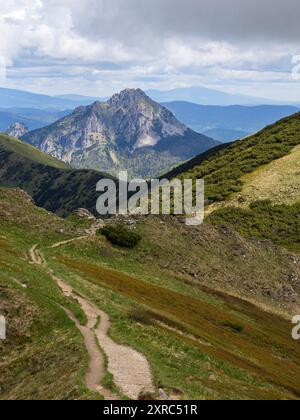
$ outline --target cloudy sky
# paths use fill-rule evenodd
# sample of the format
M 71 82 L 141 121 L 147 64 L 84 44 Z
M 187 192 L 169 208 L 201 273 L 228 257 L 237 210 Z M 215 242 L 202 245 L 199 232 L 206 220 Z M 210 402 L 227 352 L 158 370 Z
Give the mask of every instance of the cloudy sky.
M 73 93 L 104 97 L 125 87 L 155 88 L 166 89 L 183 86 L 202 85 L 227 91 L 283 100 L 300 100 L 300 0 L 94 0 L 0 0 L 0 85 L 50 94 Z

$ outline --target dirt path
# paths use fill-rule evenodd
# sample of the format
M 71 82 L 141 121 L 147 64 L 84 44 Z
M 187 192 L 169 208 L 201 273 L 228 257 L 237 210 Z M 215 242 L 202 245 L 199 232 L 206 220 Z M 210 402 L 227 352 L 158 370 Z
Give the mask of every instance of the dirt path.
M 29 250 L 29 255 L 32 262 L 33 263 L 37 265 L 43 265 L 44 263 L 44 261 L 39 252 L 37 248 L 39 246 L 35 245 Z
M 50 248 L 53 249 L 55 249 L 68 244 L 71 243 L 82 240 L 84 240 L 96 235 L 98 230 L 102 228 L 104 225 L 105 224 L 101 221 L 97 221 L 88 229 L 85 230 L 86 235 L 78 237 L 77 237 L 64 241 L 53 244 Z
M 148 362 L 144 356 L 129 347 L 117 344 L 108 336 L 108 332 L 111 325 L 109 316 L 83 297 L 76 294 L 70 286 L 61 279 L 57 277 L 50 270 L 50 274 L 56 282 L 66 297 L 72 298 L 78 302 L 86 316 L 88 321 L 86 326 L 81 326 L 77 319 L 69 310 L 65 309 L 66 312 L 81 332 L 85 340 L 85 344 L 89 354 L 89 367 L 85 379 L 87 387 L 92 390 L 98 392 L 107 399 L 118 399 L 110 391 L 105 389 L 100 385 L 103 381 L 105 370 L 105 364 L 103 355 L 97 344 L 99 344 L 108 358 L 108 371 L 113 375 L 114 381 L 123 394 L 132 399 L 138 399 L 142 392 L 154 392 L 154 388 L 152 382 L 152 376 Z M 35 245 L 29 253 L 33 263 L 40 265 L 44 264 L 44 261 L 37 249 Z M 98 341 L 96 342 L 95 335 Z
M 78 237 L 68 240 L 60 242 L 54 244 L 49 248 L 54 249 L 55 249 L 68 244 L 71 243 L 82 240 L 89 238 L 89 236 L 87 235 L 79 237 Z

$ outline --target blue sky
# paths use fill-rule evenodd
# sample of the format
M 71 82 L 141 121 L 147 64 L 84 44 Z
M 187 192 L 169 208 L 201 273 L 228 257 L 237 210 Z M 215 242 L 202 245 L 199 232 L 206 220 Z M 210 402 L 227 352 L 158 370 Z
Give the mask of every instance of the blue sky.
M 51 94 L 75 93 L 96 96 L 105 96 L 127 87 L 153 88 L 166 89 L 185 86 L 202 85 L 230 92 L 283 100 L 300 101 L 300 79 L 297 65 L 300 61 L 300 33 L 299 29 L 300 7 L 298 0 L 200 0 L 0 0 L 1 37 L 0 42 L 0 86 Z

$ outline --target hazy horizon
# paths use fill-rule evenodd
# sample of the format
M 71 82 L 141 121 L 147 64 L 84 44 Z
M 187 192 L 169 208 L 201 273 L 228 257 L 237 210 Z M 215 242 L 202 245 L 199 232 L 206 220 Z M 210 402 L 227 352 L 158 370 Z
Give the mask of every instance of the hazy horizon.
M 157 89 L 162 90 L 192 86 L 202 86 L 225 92 L 288 102 L 300 101 L 300 81 L 298 65 L 300 58 L 298 19 L 300 15 L 300 3 L 296 0 L 287 0 L 284 4 L 278 0 L 243 2 L 239 0 L 155 0 L 151 2 L 107 0 L 9 0 L 0 5 L 2 34 L 0 42 L 0 86 L 48 95 L 75 94 L 97 97 L 108 96 L 125 88 Z

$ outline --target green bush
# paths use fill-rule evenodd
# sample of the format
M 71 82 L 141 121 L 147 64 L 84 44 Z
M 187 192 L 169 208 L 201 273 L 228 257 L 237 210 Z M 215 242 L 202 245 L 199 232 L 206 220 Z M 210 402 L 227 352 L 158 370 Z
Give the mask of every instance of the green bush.
M 141 236 L 137 233 L 129 229 L 124 225 L 119 224 L 115 225 L 111 225 L 107 226 L 100 230 L 100 233 L 106 237 L 112 244 L 125 248 L 133 248 L 142 240 Z
M 238 324 L 230 323 L 229 323 L 222 324 L 225 326 L 223 327 L 230 328 L 233 332 L 238 333 L 242 333 L 244 331 L 244 327 Z
M 148 311 L 145 310 L 141 308 L 132 308 L 128 313 L 128 318 L 132 321 L 140 324 L 149 326 L 154 324 L 154 320 L 152 314 Z

